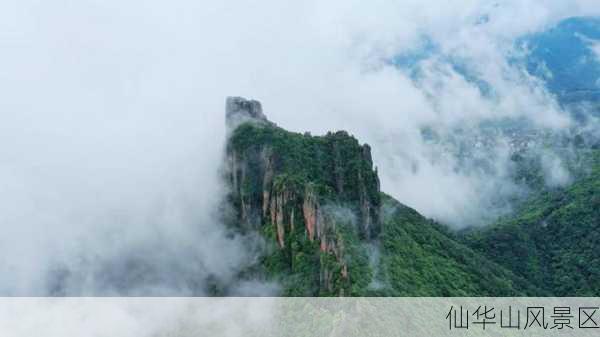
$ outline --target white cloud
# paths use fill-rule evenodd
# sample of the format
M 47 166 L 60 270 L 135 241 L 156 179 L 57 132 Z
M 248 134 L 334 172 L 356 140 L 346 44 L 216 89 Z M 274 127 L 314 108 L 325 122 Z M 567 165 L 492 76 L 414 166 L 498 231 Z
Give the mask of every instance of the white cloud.
M 599 63 L 600 61 L 600 41 L 593 43 L 591 47 L 592 50 L 595 54 L 598 60 Z
M 582 34 L 576 33 L 576 35 L 580 40 L 586 44 L 591 51 L 593 55 L 597 60 L 597 62 L 600 62 L 600 40 L 598 40 L 594 39 Z M 585 61 L 584 59 L 582 62 Z
M 190 275 L 202 273 L 229 279 L 244 262 L 241 242 L 228 241 L 212 212 L 223 193 L 216 177 L 222 153 L 224 96 L 241 95 L 262 100 L 268 115 L 283 127 L 316 133 L 345 128 L 373 145 L 383 180 L 383 188 L 404 202 L 429 215 L 453 223 L 476 216 L 480 201 L 504 177 L 501 161 L 493 180 L 481 172 L 458 172 L 453 169 L 456 158 L 441 155 L 421 140 L 420 128 L 429 125 L 442 133 L 456 126 L 472 125 L 487 118 L 526 117 L 542 128 L 561 128 L 569 123 L 541 87 L 505 61 L 512 39 L 524 33 L 539 30 L 567 16 L 598 13 L 593 1 L 508 1 L 498 5 L 488 1 L 301 1 L 149 1 L 130 3 L 115 1 L 6 1 L 0 3 L 0 93 L 0 185 L 5 193 L 0 197 L 0 222 L 4 234 L 0 240 L 0 274 L 0 294 L 36 294 L 46 290 L 48 270 L 63 267 L 72 271 L 73 293 L 91 293 L 116 286 L 102 266 L 127 269 L 125 255 L 141 262 L 158 261 L 155 280 L 140 281 L 142 293 L 149 287 L 164 286 L 179 291 L 189 286 Z M 424 77 L 417 83 L 387 62 L 392 56 L 415 45 L 425 35 L 430 36 L 444 53 L 459 57 L 496 90 L 493 98 L 485 97 L 441 60 L 432 59 L 423 64 Z M 473 25 L 486 12 L 490 18 L 487 24 Z
M 545 181 L 549 186 L 554 187 L 563 187 L 569 184 L 572 179 L 571 175 L 568 170 L 565 166 L 560 157 L 553 153 L 547 152 L 543 152 L 541 158 L 541 162 Z

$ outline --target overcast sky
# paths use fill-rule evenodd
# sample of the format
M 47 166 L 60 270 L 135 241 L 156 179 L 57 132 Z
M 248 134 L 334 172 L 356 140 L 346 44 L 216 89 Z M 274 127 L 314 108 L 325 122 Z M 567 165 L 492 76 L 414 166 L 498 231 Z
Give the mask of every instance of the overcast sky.
M 230 94 L 261 100 L 267 115 L 285 129 L 318 133 L 344 128 L 372 145 L 383 182 L 383 189 L 424 214 L 455 225 L 478 217 L 481 197 L 495 187 L 486 176 L 453 172 L 453 158 L 445 158 L 423 144 L 419 129 L 430 125 L 443 132 L 459 125 L 468 126 L 493 117 L 527 117 L 541 129 L 566 129 L 571 122 L 535 79 L 527 78 L 505 60 L 516 37 L 545 29 L 568 16 L 597 15 L 600 10 L 596 0 L 432 1 L 415 0 L 273 1 L 117 1 L 5 0 L 0 3 L 0 275 L 0 294 L 44 294 L 57 277 L 67 283 L 71 294 L 119 291 L 111 275 L 128 269 L 123 260 L 145 261 L 158 275 L 149 281 L 140 275 L 127 275 L 130 281 L 141 285 L 131 293 L 164 293 L 163 286 L 184 294 L 196 273 L 212 274 L 227 280 L 245 263 L 242 240 L 227 240 L 213 212 L 223 193 L 218 174 L 224 138 L 224 100 Z M 441 53 L 463 59 L 473 72 L 494 86 L 495 99 L 484 98 L 476 87 L 454 72 L 443 59 L 434 57 L 420 65 L 424 77 L 417 84 L 405 73 L 389 64 L 394 55 L 421 48 L 425 37 L 438 45 Z M 497 156 L 506 155 L 501 146 Z

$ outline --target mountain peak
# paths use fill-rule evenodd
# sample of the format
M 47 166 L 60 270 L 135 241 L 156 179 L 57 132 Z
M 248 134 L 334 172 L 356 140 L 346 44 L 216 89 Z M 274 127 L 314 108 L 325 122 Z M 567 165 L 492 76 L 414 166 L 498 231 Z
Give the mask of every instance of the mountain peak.
M 228 126 L 235 128 L 240 124 L 249 121 L 255 121 L 263 123 L 270 123 L 263 112 L 261 103 L 255 100 L 251 100 L 241 97 L 227 97 L 226 102 L 226 121 Z

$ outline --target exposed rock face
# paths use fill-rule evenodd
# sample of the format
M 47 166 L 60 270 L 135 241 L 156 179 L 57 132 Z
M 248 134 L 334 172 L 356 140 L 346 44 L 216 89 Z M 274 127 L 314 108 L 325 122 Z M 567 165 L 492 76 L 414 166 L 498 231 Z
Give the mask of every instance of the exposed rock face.
M 253 121 L 263 123 L 270 123 L 263 112 L 261 103 L 255 100 L 250 100 L 240 97 L 227 97 L 226 102 L 226 121 L 229 128 L 233 129 L 244 122 Z
M 238 214 L 238 218 L 242 228 L 271 232 L 277 245 L 283 254 L 291 257 L 290 265 L 293 271 L 297 257 L 294 252 L 302 247 L 314 247 L 312 253 L 316 257 L 321 256 L 318 276 L 320 287 L 332 294 L 343 295 L 346 288 L 339 284 L 350 284 L 351 271 L 346 259 L 345 244 L 340 226 L 352 227 L 345 232 L 356 232 L 362 239 L 369 240 L 375 238 L 379 225 L 379 181 L 373 167 L 369 145 L 362 146 L 352 137 L 343 131 L 321 137 L 291 133 L 279 128 L 266 119 L 259 102 L 231 96 L 227 101 L 227 125 L 233 128 L 227 146 L 227 167 L 231 189 L 230 199 Z M 328 204 L 338 204 L 348 208 L 356 220 L 351 223 L 339 219 L 334 212 L 328 211 Z
M 270 218 L 271 224 L 275 226 L 277 238 L 280 248 L 285 248 L 286 232 L 291 232 L 294 228 L 295 211 L 293 207 L 293 202 L 296 198 L 295 194 L 293 191 L 283 188 L 283 189 L 275 192 L 270 202 Z
M 312 242 L 315 238 L 315 233 L 319 226 L 322 221 L 322 215 L 319 208 L 318 198 L 316 194 L 313 189 L 309 186 L 307 186 L 303 203 L 303 214 L 305 221 L 305 225 L 307 233 L 308 239 Z

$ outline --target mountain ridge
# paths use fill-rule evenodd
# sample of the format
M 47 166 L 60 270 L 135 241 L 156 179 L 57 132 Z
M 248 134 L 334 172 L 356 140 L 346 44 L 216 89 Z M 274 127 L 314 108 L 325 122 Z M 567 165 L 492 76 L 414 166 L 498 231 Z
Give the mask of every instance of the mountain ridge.
M 238 97 L 227 99 L 227 119 L 244 116 L 242 123 L 226 122 L 231 126 L 226 151 L 227 182 L 230 189 L 228 200 L 234 211 L 235 226 L 242 231 L 258 231 L 266 239 L 268 247 L 255 270 L 257 275 L 281 284 L 283 296 L 511 296 L 543 293 L 522 278 L 467 246 L 448 230 L 381 192 L 377 169 L 373 167 L 370 146 L 359 142 L 345 131 L 331 132 L 323 136 L 289 132 L 268 121 L 259 104 Z

